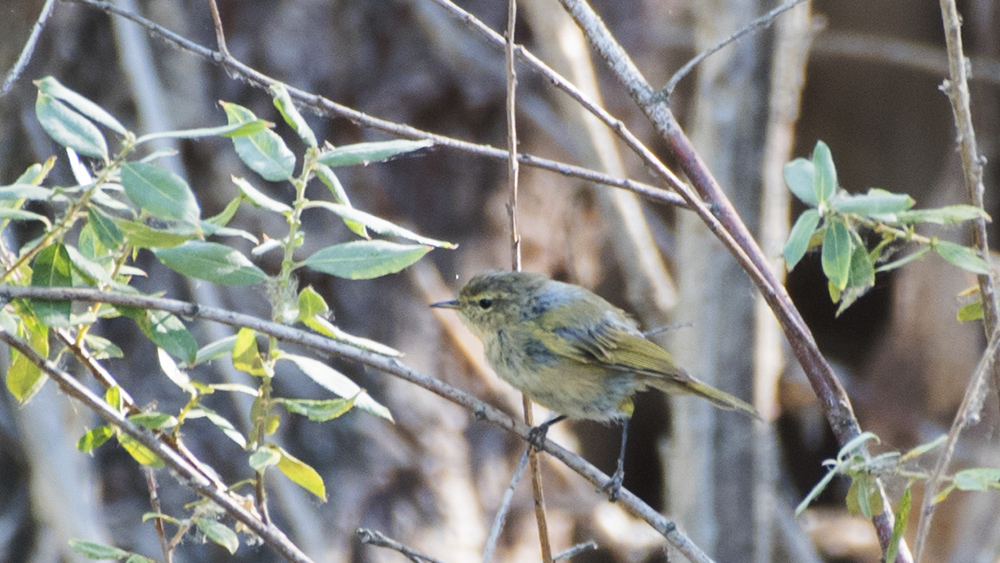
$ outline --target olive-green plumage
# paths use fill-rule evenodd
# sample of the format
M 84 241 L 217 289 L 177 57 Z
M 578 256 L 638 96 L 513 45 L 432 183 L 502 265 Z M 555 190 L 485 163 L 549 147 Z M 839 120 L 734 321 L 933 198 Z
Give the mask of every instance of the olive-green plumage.
M 628 419 L 633 411 L 632 395 L 649 387 L 671 394 L 693 394 L 706 399 L 719 408 L 739 411 L 758 418 L 755 408 L 745 402 L 695 379 L 674 364 L 668 352 L 643 336 L 634 320 L 599 296 L 578 286 L 551 280 L 543 274 L 488 271 L 473 278 L 461 291 L 457 300 L 433 304 L 437 307 L 452 308 L 484 344 L 487 359 L 498 375 L 539 404 L 570 418 L 604 421 Z

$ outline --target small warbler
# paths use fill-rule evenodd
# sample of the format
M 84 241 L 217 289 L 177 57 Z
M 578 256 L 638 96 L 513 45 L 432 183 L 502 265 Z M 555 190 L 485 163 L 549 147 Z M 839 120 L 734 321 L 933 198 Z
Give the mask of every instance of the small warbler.
M 498 375 L 537 403 L 561 415 L 535 428 L 543 436 L 548 426 L 565 418 L 622 422 L 621 449 L 616 472 L 605 488 L 610 488 L 610 500 L 616 500 L 622 484 L 624 455 L 628 424 L 634 408 L 631 396 L 650 387 L 671 394 L 692 394 L 706 399 L 720 409 L 735 410 L 759 418 L 755 409 L 745 402 L 695 379 L 674 364 L 668 352 L 645 338 L 635 321 L 623 311 L 590 291 L 575 285 L 552 280 L 543 274 L 492 270 L 475 276 L 461 289 L 457 300 L 435 303 L 431 307 L 455 309 L 462 320 L 484 344 L 486 358 Z

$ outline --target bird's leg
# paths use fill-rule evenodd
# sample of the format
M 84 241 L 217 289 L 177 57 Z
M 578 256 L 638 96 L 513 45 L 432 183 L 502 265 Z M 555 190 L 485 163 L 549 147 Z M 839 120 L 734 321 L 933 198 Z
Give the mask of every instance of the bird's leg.
M 609 493 L 609 502 L 615 502 L 618 500 L 624 477 L 624 461 L 628 426 L 630 418 L 624 418 L 622 425 L 622 435 L 620 449 L 620 454 L 617 461 L 617 469 L 608 483 L 602 488 Z
M 528 441 L 535 449 L 540 451 L 544 445 L 549 427 L 567 418 L 565 415 L 559 415 L 531 429 L 528 435 Z

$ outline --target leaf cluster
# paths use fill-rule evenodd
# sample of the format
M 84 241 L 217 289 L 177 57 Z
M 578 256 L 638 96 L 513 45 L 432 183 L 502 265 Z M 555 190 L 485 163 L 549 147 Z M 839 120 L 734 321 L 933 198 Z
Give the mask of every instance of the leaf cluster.
M 955 225 L 966 221 L 990 217 L 979 208 L 969 205 L 955 205 L 925 210 L 911 209 L 916 202 L 909 196 L 871 187 L 866 194 L 850 194 L 839 186 L 836 169 L 830 149 L 823 141 L 817 141 L 810 160 L 799 158 L 787 164 L 784 170 L 786 184 L 795 196 L 809 207 L 794 223 L 783 251 L 787 269 L 792 270 L 810 249 L 820 247 L 822 268 L 828 280 L 828 288 L 832 301 L 839 304 L 837 316 L 873 287 L 876 273 L 889 271 L 917 259 L 932 251 L 959 268 L 978 274 L 988 273 L 989 266 L 972 248 L 917 234 L 914 228 L 920 224 Z M 894 260 L 891 251 L 899 241 L 916 245 L 916 250 Z M 866 235 L 873 232 L 880 240 L 869 250 Z
M 303 324 L 320 334 L 387 356 L 399 355 L 388 346 L 346 333 L 329 321 L 329 306 L 313 288 L 296 289 L 295 272 L 305 268 L 347 279 L 368 279 L 399 272 L 435 248 L 455 248 L 451 243 L 430 238 L 353 207 L 334 168 L 381 161 L 431 145 L 424 141 L 394 140 L 335 147 L 318 141 L 282 86 L 270 90 L 276 110 L 302 141 L 305 150 L 297 155 L 272 126 L 238 104 L 222 102 L 228 124 L 212 127 L 138 135 L 128 130 L 109 112 L 50 77 L 37 81 L 36 117 L 48 135 L 65 148 L 77 184 L 69 187 L 44 185 L 56 159 L 32 166 L 12 184 L 0 187 L 0 231 L 17 222 L 41 222 L 44 234 L 14 250 L 0 247 L 5 266 L 2 283 L 51 288 L 84 286 L 136 295 L 131 279 L 147 274 L 133 264 L 138 252 L 151 251 L 163 265 L 184 276 L 228 286 L 260 285 L 267 289 L 275 321 Z M 269 439 L 281 424 L 281 412 L 321 422 L 333 420 L 356 408 L 392 422 L 391 412 L 345 375 L 316 359 L 284 352 L 272 337 L 262 347 L 255 331 L 244 327 L 235 335 L 200 346 L 181 318 L 166 312 L 123 306 L 95 305 L 82 311 L 67 300 L 15 300 L 0 309 L 0 329 L 24 338 L 42 358 L 68 351 L 96 362 L 125 355 L 113 342 L 90 332 L 100 318 L 127 317 L 156 346 L 159 368 L 189 399 L 177 413 L 139 408 L 109 372 L 100 377 L 107 404 L 179 451 L 184 423 L 203 417 L 231 441 L 247 451 L 247 466 L 259 491 L 265 471 L 271 467 L 324 501 L 327 489 L 319 472 Z M 205 219 L 191 184 L 161 163 L 173 154 L 164 151 L 138 156 L 154 138 L 198 139 L 207 137 L 227 137 L 243 163 L 265 181 L 291 183 L 296 195 L 292 202 L 277 201 L 244 177 L 232 176 L 237 194 L 220 214 Z M 239 545 L 238 537 L 205 502 L 196 505 L 188 516 L 151 515 L 178 527 L 172 546 L 193 529 L 233 553 Z M 300 215 L 309 208 L 324 209 L 340 219 L 357 239 L 324 247 L 303 258 L 298 257 L 306 237 Z M 80 452 L 91 452 L 114 438 L 141 466 L 163 468 L 163 461 L 139 441 L 110 424 L 88 430 L 76 443 Z M 336 397 L 325 399 L 272 396 L 272 382 L 279 361 L 295 367 Z M 6 378 L 7 389 L 24 405 L 47 381 L 43 371 L 15 351 Z M 254 396 L 250 432 L 245 436 L 231 421 L 205 405 L 204 398 L 219 392 Z M 284 235 L 259 237 L 228 225 L 243 204 L 281 216 L 289 229 Z M 194 367 L 224 359 L 249 376 L 251 384 L 215 384 L 200 382 L 189 374 Z M 84 556 L 146 561 L 142 556 L 80 540 L 71 547 Z M 268 274 L 251 259 L 271 251 L 283 252 L 280 272 Z M 218 239 L 237 237 L 254 243 L 248 255 Z M 24 209 L 28 202 L 46 202 L 52 210 L 52 217 Z M 322 184 L 330 200 L 306 197 L 307 186 Z M 55 334 L 65 346 L 51 351 L 50 339 Z M 119 145 L 112 151 L 106 133 Z

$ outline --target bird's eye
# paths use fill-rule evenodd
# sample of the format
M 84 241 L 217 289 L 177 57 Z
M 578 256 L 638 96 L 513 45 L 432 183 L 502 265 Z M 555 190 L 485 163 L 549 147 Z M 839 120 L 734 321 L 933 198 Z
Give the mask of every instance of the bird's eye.
M 483 298 L 478 301 L 478 304 L 482 310 L 489 310 L 493 303 L 493 300 L 488 298 Z

